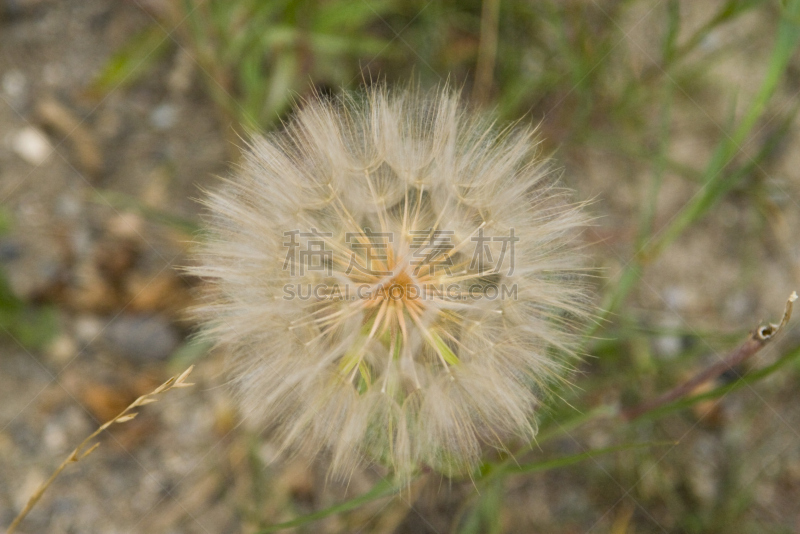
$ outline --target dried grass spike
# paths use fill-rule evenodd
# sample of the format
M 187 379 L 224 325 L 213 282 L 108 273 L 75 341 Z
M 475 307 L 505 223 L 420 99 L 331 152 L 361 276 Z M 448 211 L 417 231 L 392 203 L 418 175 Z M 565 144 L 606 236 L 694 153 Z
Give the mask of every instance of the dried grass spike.
M 29 499 L 23 508 L 8 527 L 6 534 L 12 534 L 39 500 L 47 489 L 64 469 L 71 463 L 78 462 L 93 452 L 101 443 L 95 443 L 87 449 L 83 450 L 88 443 L 113 424 L 128 422 L 137 416 L 139 412 L 130 412 L 136 407 L 156 401 L 153 396 L 164 392 L 176 387 L 176 377 L 172 377 L 163 384 L 149 393 L 138 398 L 116 416 L 102 425 L 80 443 L 59 466 L 52 474 L 49 479 L 40 486 Z M 180 375 L 179 379 L 184 380 L 192 370 L 192 366 Z

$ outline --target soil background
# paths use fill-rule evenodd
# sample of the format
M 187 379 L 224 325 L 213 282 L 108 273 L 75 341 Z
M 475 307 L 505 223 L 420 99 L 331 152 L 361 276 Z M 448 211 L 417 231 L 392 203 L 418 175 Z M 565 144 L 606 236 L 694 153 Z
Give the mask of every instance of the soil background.
M 241 424 L 225 383 L 224 357 L 190 341 L 193 324 L 184 316 L 198 282 L 182 274 L 201 209 L 195 199 L 228 172 L 239 151 L 238 128 L 206 95 L 195 62 L 179 47 L 134 83 L 98 95 L 91 86 L 113 53 L 153 21 L 136 2 L 100 0 L 3 0 L 0 4 L 0 202 L 11 227 L 0 239 L 0 262 L 16 297 L 52 314 L 55 335 L 40 347 L 7 334 L 0 342 L 0 524 L 7 526 L 34 490 L 84 436 L 136 398 L 194 361 L 193 388 L 170 391 L 131 422 L 114 426 L 92 455 L 65 470 L 19 529 L 27 533 L 256 533 L 255 525 L 285 520 L 367 491 L 385 474 L 378 470 L 359 471 L 346 484 L 326 479 L 324 466 L 302 457 L 273 463 L 277 448 L 255 428 Z M 588 467 L 508 479 L 503 524 L 506 532 L 678 532 L 667 496 L 713 514 L 719 501 L 745 507 L 748 520 L 770 532 L 800 532 L 800 414 L 796 368 L 706 407 L 719 418 L 689 415 L 667 425 L 677 445 L 638 463 L 619 458 L 594 462 Z M 744 197 L 733 195 L 650 267 L 632 304 L 650 323 L 664 329 L 737 333 L 778 316 L 788 294 L 799 287 L 800 246 L 797 242 L 800 156 L 794 125 L 787 143 L 770 164 L 770 206 L 777 206 L 765 225 L 754 225 Z M 566 182 L 582 198 L 593 198 L 598 222 L 586 238 L 590 252 L 608 280 L 618 275 L 630 255 L 631 221 L 642 196 L 641 171 L 599 152 L 560 152 Z M 429 477 L 398 500 L 382 501 L 318 523 L 308 532 L 447 532 L 472 485 Z M 705 161 L 714 146 L 690 105 L 675 109 L 682 134 L 673 141 L 677 160 Z M 684 182 L 667 182 L 659 198 L 657 225 L 663 225 L 696 191 Z M 577 452 L 578 441 L 599 447 L 610 442 L 612 432 L 601 425 L 554 444 L 552 451 Z M 733 59 L 719 67 L 720 85 L 739 83 L 744 100 L 758 85 Z M 751 364 L 765 366 L 800 341 L 800 330 L 793 328 Z M 669 359 L 685 347 L 685 337 L 666 333 L 653 341 L 656 357 Z M 732 476 L 748 482 L 749 493 L 720 498 Z M 555 113 L 540 126 L 557 149 L 560 132 Z M 728 112 L 711 94 L 703 105 L 715 118 Z M 721 350 L 708 345 L 688 374 Z M 765 39 L 741 53 L 758 55 L 770 42 Z M 646 53 L 648 38 L 645 23 L 635 31 Z M 782 102 L 792 106 L 796 95 L 789 86 Z M 591 377 L 595 364 L 589 359 L 581 373 Z M 735 41 L 736 33 L 720 34 L 721 42 Z M 756 16 L 744 26 L 762 24 Z

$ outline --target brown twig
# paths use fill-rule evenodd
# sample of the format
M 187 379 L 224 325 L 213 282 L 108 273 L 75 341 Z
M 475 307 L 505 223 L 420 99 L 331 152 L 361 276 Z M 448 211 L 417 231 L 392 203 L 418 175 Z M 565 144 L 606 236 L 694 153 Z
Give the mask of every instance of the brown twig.
M 473 95 L 475 101 L 481 103 L 488 101 L 489 96 L 493 82 L 497 50 L 498 31 L 500 0 L 483 0 L 480 33 L 480 38 Z
M 191 366 L 180 375 L 172 377 L 152 391 L 138 398 L 116 416 L 102 425 L 78 445 L 53 473 L 34 493 L 29 499 L 26 504 L 7 529 L 6 534 L 12 534 L 60 473 L 70 464 L 77 462 L 90 454 L 99 446 L 99 442 L 94 444 L 86 450 L 82 451 L 89 442 L 113 424 L 126 422 L 134 419 L 139 412 L 131 412 L 136 408 L 158 401 L 154 396 L 174 388 L 190 387 L 194 384 L 184 382 L 195 366 Z
M 744 343 L 721 360 L 709 366 L 690 379 L 656 398 L 629 409 L 624 410 L 620 413 L 624 419 L 631 421 L 640 417 L 645 414 L 686 396 L 694 391 L 701 385 L 716 378 L 726 371 L 733 368 L 742 363 L 757 353 L 777 335 L 791 318 L 793 302 L 798 298 L 796 292 L 793 292 L 787 301 L 781 323 L 758 327 Z

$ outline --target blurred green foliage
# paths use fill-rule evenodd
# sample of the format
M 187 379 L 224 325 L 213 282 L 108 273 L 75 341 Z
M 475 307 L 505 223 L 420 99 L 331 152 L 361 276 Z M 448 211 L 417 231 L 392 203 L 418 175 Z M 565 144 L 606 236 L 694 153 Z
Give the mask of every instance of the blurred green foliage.
M 57 332 L 57 316 L 55 310 L 51 307 L 39 307 L 24 302 L 15 295 L 4 272 L 0 266 L 0 336 L 10 337 L 24 348 L 39 349 L 43 347 L 54 338 Z M 12 228 L 12 218 L 8 210 L 0 208 L 0 238 Z

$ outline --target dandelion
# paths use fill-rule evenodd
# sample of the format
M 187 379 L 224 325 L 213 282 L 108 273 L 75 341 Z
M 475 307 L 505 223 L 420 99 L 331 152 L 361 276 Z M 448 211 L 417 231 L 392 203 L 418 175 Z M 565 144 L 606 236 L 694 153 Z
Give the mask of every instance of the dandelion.
M 206 303 L 198 311 L 208 334 L 230 353 L 230 372 L 245 415 L 269 428 L 288 450 L 329 451 L 332 473 L 345 474 L 364 461 L 383 463 L 404 477 L 425 466 L 449 475 L 473 469 L 487 446 L 505 450 L 513 438 L 534 439 L 536 410 L 569 369 L 575 328 L 587 315 L 575 240 L 585 220 L 579 205 L 568 204 L 568 192 L 558 187 L 551 166 L 539 157 L 534 130 L 517 124 L 500 130 L 486 115 L 466 108 L 453 91 L 388 90 L 380 87 L 363 94 L 306 103 L 281 132 L 252 141 L 243 164 L 220 190 L 207 194 L 208 229 L 192 272 L 208 280 Z

